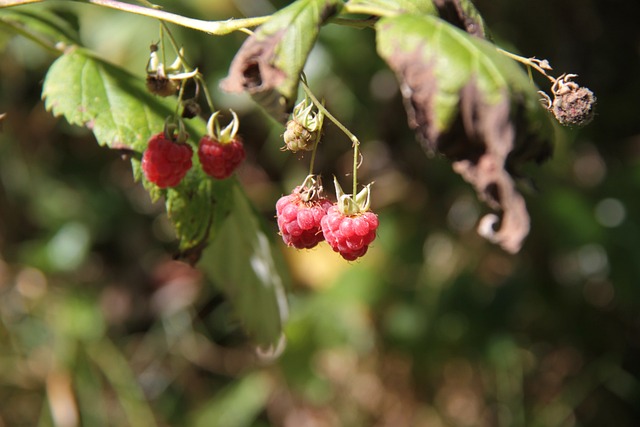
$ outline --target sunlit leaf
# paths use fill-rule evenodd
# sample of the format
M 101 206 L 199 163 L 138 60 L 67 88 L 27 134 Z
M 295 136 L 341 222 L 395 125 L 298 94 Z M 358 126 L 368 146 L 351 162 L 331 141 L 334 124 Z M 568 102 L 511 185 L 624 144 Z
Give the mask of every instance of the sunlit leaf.
M 145 149 L 148 138 L 153 134 L 162 131 L 165 118 L 173 114 L 175 100 L 155 97 L 147 91 L 142 79 L 131 75 L 116 66 L 96 57 L 90 52 L 81 48 L 74 48 L 57 59 L 50 68 L 44 81 L 43 94 L 46 107 L 57 116 L 64 116 L 69 123 L 87 127 L 92 130 L 99 144 L 118 149 L 126 149 L 141 152 Z
M 193 262 L 198 260 L 203 249 L 211 242 L 211 248 L 199 264 L 229 296 L 241 321 L 260 343 L 268 345 L 277 342 L 281 333 L 281 324 L 287 309 L 282 280 L 266 234 L 262 231 L 245 195 L 239 190 L 234 179 L 214 181 L 203 172 L 195 153 L 193 167 L 177 187 L 161 190 L 146 180 L 140 170 L 139 157 L 151 135 L 162 131 L 165 118 L 175 111 L 175 99 L 158 98 L 147 93 L 142 79 L 135 77 L 79 48 L 66 53 L 54 63 L 46 77 L 43 92 L 47 107 L 57 115 L 62 115 L 71 123 L 91 128 L 100 144 L 133 152 L 134 175 L 141 179 L 153 198 L 164 196 L 168 215 L 176 230 L 183 256 Z M 189 121 L 187 131 L 193 136 L 205 134 L 205 124 L 201 121 Z

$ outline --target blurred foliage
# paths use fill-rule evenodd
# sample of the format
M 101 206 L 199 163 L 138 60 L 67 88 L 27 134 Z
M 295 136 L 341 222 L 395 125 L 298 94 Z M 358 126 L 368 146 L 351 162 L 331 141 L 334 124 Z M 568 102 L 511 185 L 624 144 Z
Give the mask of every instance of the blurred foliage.
M 636 104 L 640 94 L 640 32 L 635 21 L 640 5 L 634 1 L 476 1 L 497 42 L 527 56 L 549 59 L 556 72 L 572 72 L 599 97 L 598 117 L 583 130 L 562 129 L 554 157 L 542 167 L 529 170 L 538 190 L 526 195 L 533 228 L 521 254 L 510 256 L 478 237 L 473 226 L 483 211 L 473 192 L 442 159 L 427 159 L 409 131 L 395 80 L 376 55 L 373 32 L 330 25 L 323 29 L 305 70 L 312 88 L 363 143 L 362 182 L 374 181 L 374 208 L 381 216 L 381 228 L 375 245 L 363 260 L 349 265 L 324 245 L 307 253 L 282 248 L 295 283 L 289 295 L 291 308 L 285 352 L 280 356 L 252 347 L 222 295 L 206 284 L 200 272 L 170 258 L 178 245 L 161 204 L 151 202 L 142 186 L 133 182 L 130 163 L 96 143 L 89 131 L 71 126 L 45 112 L 40 96 L 43 76 L 54 58 L 23 38 L 0 31 L 0 112 L 6 112 L 0 143 L 0 426 L 205 426 L 634 426 L 640 424 L 640 204 L 636 195 L 640 186 L 640 123 Z M 212 87 L 217 104 L 234 108 L 241 116 L 249 160 L 239 173 L 246 192 L 276 234 L 273 204 L 305 177 L 307 160 L 280 152 L 282 128 L 273 123 L 246 98 L 227 95 Z M 54 3 L 59 15 L 78 28 L 84 42 L 104 56 L 143 77 L 149 43 L 158 39 L 154 21 L 85 5 Z M 227 73 L 229 62 L 245 37 L 241 33 L 215 39 L 189 30 L 174 30 L 212 86 Z M 189 1 L 164 3 L 168 10 L 209 19 L 270 13 L 287 1 Z M 349 141 L 333 127 L 327 127 L 317 162 L 325 177 L 350 170 Z

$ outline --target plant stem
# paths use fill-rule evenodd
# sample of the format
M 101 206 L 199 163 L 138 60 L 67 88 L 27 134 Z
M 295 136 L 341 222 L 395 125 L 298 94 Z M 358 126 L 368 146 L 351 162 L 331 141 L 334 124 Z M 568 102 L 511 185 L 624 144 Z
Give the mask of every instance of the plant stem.
M 317 150 L 318 145 L 321 138 L 321 136 L 322 130 L 320 129 L 317 134 L 316 139 L 314 142 L 314 144 L 311 157 L 309 171 L 309 175 L 313 175 L 314 168 L 315 164 L 315 161 Z
M 355 201 L 358 192 L 357 189 L 357 174 L 359 159 L 359 142 L 356 142 L 353 146 L 353 170 L 352 185 L 352 195 Z
M 353 178 L 353 196 L 357 195 L 357 173 L 359 154 L 359 147 L 360 143 L 357 137 L 327 110 L 321 102 L 320 103 L 302 78 L 301 84 L 304 91 L 318 109 L 321 112 L 335 124 L 344 134 L 348 136 L 352 143 L 352 147 L 354 151 Z
M 512 53 L 500 48 L 496 48 L 498 52 L 499 52 L 512 59 L 516 61 L 526 65 L 529 67 L 534 69 L 544 76 L 552 82 L 555 83 L 556 79 L 553 77 L 548 75 L 546 71 L 542 68 L 535 62 L 530 59 L 532 58 L 526 58 Z
M 260 25 L 269 19 L 269 16 L 256 17 L 240 19 L 232 19 L 221 21 L 207 21 L 184 17 L 180 15 L 156 9 L 122 2 L 115 0 L 72 0 L 118 10 L 126 12 L 158 19 L 165 22 L 169 22 L 180 26 L 193 29 L 214 35 L 225 35 L 235 31 L 239 31 L 249 27 L 254 27 Z M 0 4 L 0 8 L 43 2 L 46 0 L 3 0 Z

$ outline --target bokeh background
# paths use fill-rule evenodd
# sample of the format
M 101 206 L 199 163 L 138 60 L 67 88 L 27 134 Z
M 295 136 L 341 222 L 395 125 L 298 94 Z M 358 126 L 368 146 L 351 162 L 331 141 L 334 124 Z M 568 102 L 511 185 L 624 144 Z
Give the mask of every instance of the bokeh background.
M 561 129 L 551 161 L 528 171 L 538 190 L 526 193 L 533 229 L 521 253 L 511 256 L 476 236 L 475 223 L 486 209 L 444 159 L 427 157 L 410 134 L 394 78 L 375 53 L 373 31 L 327 25 L 305 69 L 312 89 L 363 142 L 362 182 L 375 181 L 373 206 L 382 221 L 377 241 L 364 260 L 348 264 L 324 245 L 306 253 L 282 247 L 291 272 L 290 318 L 286 327 L 287 347 L 277 360 L 256 352 L 240 327 L 226 299 L 196 270 L 171 258 L 177 247 L 161 203 L 153 204 L 140 184 L 133 182 L 129 161 L 96 144 L 89 130 L 72 127 L 46 113 L 40 99 L 41 83 L 53 57 L 32 43 L 0 29 L 0 111 L 8 114 L 0 134 L 0 427 L 19 426 L 453 426 L 640 426 L 640 108 L 640 4 L 635 0 L 479 0 L 475 2 L 500 45 L 526 56 L 548 59 L 557 74 L 571 72 L 598 96 L 598 116 L 584 129 Z M 216 87 L 245 36 L 240 33 L 216 38 L 176 27 L 175 35 L 187 48 L 187 57 L 205 73 L 218 105 L 238 110 L 249 155 L 239 177 L 276 238 L 274 202 L 304 179 L 310 159 L 280 152 L 282 131 L 246 98 L 221 93 Z M 80 27 L 84 43 L 143 78 L 149 44 L 158 38 L 157 24 L 152 20 L 86 5 L 49 2 L 29 8 L 52 7 Z M 260 0 L 163 2 L 166 9 L 205 20 L 268 14 L 289 2 Z M 325 178 L 335 174 L 345 180 L 351 164 L 350 143 L 334 126 L 327 126 L 317 163 Z

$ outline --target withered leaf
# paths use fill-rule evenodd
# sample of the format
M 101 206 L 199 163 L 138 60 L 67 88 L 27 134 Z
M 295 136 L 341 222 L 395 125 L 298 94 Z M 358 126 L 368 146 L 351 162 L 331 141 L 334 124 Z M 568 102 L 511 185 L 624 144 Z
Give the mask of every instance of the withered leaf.
M 530 161 L 541 162 L 551 154 L 552 123 L 537 100 L 536 89 L 522 69 L 513 61 L 500 54 L 490 42 L 476 38 L 441 19 L 430 16 L 401 15 L 382 19 L 377 25 L 377 50 L 396 74 L 400 83 L 410 127 L 416 130 L 417 137 L 428 151 L 440 153 L 452 160 L 454 170 L 473 186 L 482 200 L 500 214 L 498 221 L 483 229 L 483 235 L 513 253 L 518 252 L 529 231 L 529 218 L 523 198 L 517 191 L 515 182 L 520 164 Z
M 222 89 L 229 92 L 247 92 L 262 106 L 279 121 L 285 121 L 295 102 L 301 73 L 321 27 L 326 20 L 338 13 L 343 3 L 339 0 L 298 0 L 274 14 L 247 39 L 237 53 L 231 64 L 228 76 L 220 84 Z

